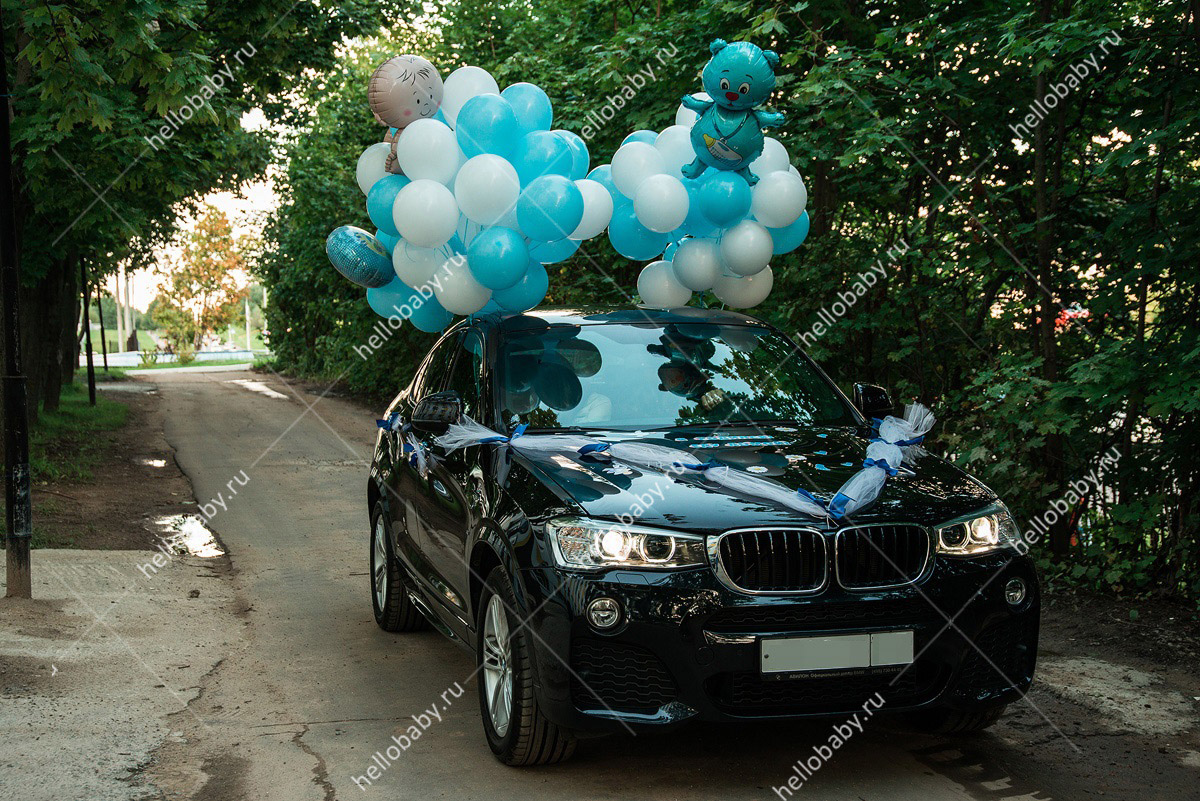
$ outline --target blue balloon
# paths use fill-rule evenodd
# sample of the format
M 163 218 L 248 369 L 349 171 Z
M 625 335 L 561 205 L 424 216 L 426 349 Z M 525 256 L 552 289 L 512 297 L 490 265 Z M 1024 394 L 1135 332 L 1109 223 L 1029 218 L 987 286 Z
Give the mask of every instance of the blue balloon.
M 538 177 L 550 174 L 566 176 L 571 172 L 574 160 L 569 146 L 566 140 L 553 132 L 537 130 L 524 135 L 518 143 L 511 161 L 518 174 L 521 184 L 525 185 Z
M 407 176 L 390 174 L 378 180 L 372 186 L 367 196 L 367 211 L 372 222 L 380 231 L 392 236 L 400 236 L 393 219 L 392 210 L 396 195 L 411 181 Z
M 381 288 L 387 286 L 395 276 L 390 257 L 382 244 L 365 230 L 352 226 L 342 226 L 329 233 L 326 242 L 326 253 L 331 263 L 344 277 L 361 286 L 369 288 Z
M 701 208 L 699 197 L 699 191 L 703 180 L 682 178 L 682 182 L 689 193 L 689 209 L 683 225 L 677 231 L 672 233 L 672 237 L 677 239 L 684 235 L 692 236 L 697 238 L 710 237 L 717 233 L 718 227 L 712 224 L 704 214 Z
M 509 288 L 518 282 L 526 271 L 530 256 L 528 247 L 523 237 L 517 232 L 509 228 L 497 226 L 485 230 L 475 237 L 467 251 L 469 268 L 477 281 L 485 287 L 494 291 Z
M 526 273 L 518 283 L 511 288 L 495 292 L 491 298 L 505 310 L 511 312 L 523 312 L 534 308 L 543 301 L 548 290 L 549 282 L 547 271 L 543 265 L 534 261 L 530 261 Z
M 792 251 L 805 241 L 809 232 L 810 224 L 809 214 L 805 210 L 791 225 L 781 228 L 768 228 L 774 244 L 773 251 L 775 255 L 781 255 Z
M 534 243 L 529 250 L 530 258 L 542 264 L 550 264 L 560 262 L 568 258 L 578 250 L 581 244 L 579 240 L 561 239 L 555 242 L 543 243 Z
M 444 330 L 453 320 L 454 316 L 443 308 L 432 294 L 427 297 L 412 289 L 411 306 L 412 310 L 409 320 L 415 328 L 426 333 L 434 333 Z
M 516 206 L 517 221 L 523 233 L 531 239 L 544 242 L 556 241 L 568 236 L 577 228 L 583 217 L 584 207 L 582 195 L 573 181 L 561 175 L 549 174 L 535 178 L 521 193 Z
M 400 240 L 400 236 L 393 236 L 380 231 L 376 231 L 375 234 L 376 239 L 390 252 L 393 251 L 396 245 Z
M 609 193 L 613 197 L 614 205 L 625 198 L 617 189 L 611 175 L 611 165 L 605 164 L 593 169 L 586 177 L 601 184 Z
M 505 311 L 494 299 L 490 299 L 478 312 L 467 316 L 472 317 L 490 314 L 503 313 Z M 479 343 L 473 338 L 469 346 L 476 355 L 482 356 L 482 353 L 478 351 Z
M 633 132 L 624 138 L 621 144 L 624 145 L 633 142 L 644 142 L 653 145 L 657 139 L 658 133 L 645 129 L 641 129 Z
M 456 119 L 455 132 L 459 146 L 468 158 L 485 153 L 496 154 L 508 159 L 511 155 L 522 133 L 518 125 L 516 114 L 508 101 L 494 94 L 482 94 L 471 98 L 463 105 Z
M 573 132 L 562 129 L 557 129 L 552 132 L 557 134 L 567 142 L 572 158 L 572 168 L 567 176 L 575 180 L 582 179 L 587 175 L 590 158 L 587 146 L 583 139 Z
M 379 316 L 386 319 L 393 317 L 405 319 L 411 315 L 412 310 L 408 302 L 413 291 L 397 277 L 386 285 L 382 287 L 368 289 L 366 295 L 369 306 Z
M 627 202 L 614 209 L 609 228 L 609 238 L 615 250 L 624 257 L 634 260 L 649 260 L 662 253 L 669 240 L 668 234 L 652 232 L 639 222 L 635 214 L 632 203 Z
M 553 119 L 552 105 L 546 93 L 534 84 L 523 82 L 510 85 L 501 92 L 501 96 L 510 103 L 515 113 L 520 131 L 524 133 L 540 130 L 544 131 L 549 130 Z
M 747 180 L 737 173 L 725 170 L 715 170 L 710 172 L 700 180 L 697 197 L 701 212 L 709 222 L 718 227 L 728 227 L 744 218 L 750 209 L 752 198 L 751 190 Z

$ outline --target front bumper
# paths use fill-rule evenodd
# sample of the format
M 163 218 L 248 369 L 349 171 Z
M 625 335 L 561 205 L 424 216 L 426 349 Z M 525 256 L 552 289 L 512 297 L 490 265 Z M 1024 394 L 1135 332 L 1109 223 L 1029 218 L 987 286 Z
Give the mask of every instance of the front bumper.
M 1040 592 L 1030 558 L 1003 553 L 971 559 L 937 557 L 933 570 L 916 584 L 888 590 L 850 592 L 834 586 L 812 596 L 748 595 L 725 588 L 707 567 L 667 573 L 615 570 L 593 575 L 545 567 L 522 570 L 522 580 L 532 614 L 529 622 L 540 708 L 553 723 L 580 732 L 601 732 L 630 727 L 662 727 L 688 720 L 737 721 L 835 715 L 857 711 L 878 692 L 888 710 L 909 710 L 932 706 L 973 707 L 1009 702 L 1023 694 L 1033 679 L 1038 632 Z M 909 667 L 806 674 L 803 678 L 763 678 L 758 664 L 760 636 L 864 633 L 891 630 L 913 630 L 915 660 Z M 623 622 L 610 634 L 597 633 L 586 621 L 586 605 L 601 595 L 618 599 L 625 613 Z M 1015 608 L 1004 600 L 1004 585 L 1013 577 L 1022 577 L 1030 591 L 1024 602 Z

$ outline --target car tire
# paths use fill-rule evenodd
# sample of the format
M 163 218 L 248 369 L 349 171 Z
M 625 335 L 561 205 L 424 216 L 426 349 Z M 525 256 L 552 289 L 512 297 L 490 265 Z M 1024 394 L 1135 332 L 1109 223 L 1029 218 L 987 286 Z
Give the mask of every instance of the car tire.
M 419 609 L 410 600 L 404 587 L 400 567 L 396 560 L 391 540 L 387 533 L 387 517 L 383 505 L 380 501 L 374 507 L 371 518 L 371 538 L 369 550 L 369 576 L 373 610 L 376 622 L 383 630 L 391 632 L 408 632 L 428 629 L 429 625 Z
M 482 592 L 477 616 L 476 635 L 477 671 L 482 722 L 489 746 L 499 761 L 511 766 L 528 766 L 558 763 L 567 760 L 574 752 L 577 740 L 573 735 L 550 722 L 541 713 L 533 688 L 531 633 L 515 620 L 516 597 L 509 577 L 502 567 L 496 567 L 488 575 Z
M 1007 708 L 1007 703 L 966 710 L 947 708 L 940 708 L 912 714 L 907 718 L 911 726 L 922 731 L 934 734 L 967 734 L 982 731 L 997 722 Z

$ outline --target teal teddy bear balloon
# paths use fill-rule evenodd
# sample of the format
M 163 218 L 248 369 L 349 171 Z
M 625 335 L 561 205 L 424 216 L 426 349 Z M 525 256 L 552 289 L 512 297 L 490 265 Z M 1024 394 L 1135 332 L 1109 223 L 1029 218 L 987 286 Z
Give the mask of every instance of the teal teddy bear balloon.
M 697 178 L 708 168 L 738 171 L 752 186 L 758 179 L 749 169 L 749 164 L 761 154 L 764 143 L 762 129 L 778 127 L 785 121 L 782 113 L 755 109 L 769 96 L 776 84 L 775 70 L 781 61 L 775 52 L 763 50 L 749 42 L 728 43 L 716 38 L 709 47 L 713 56 L 702 71 L 702 86 L 713 100 L 704 101 L 689 95 L 682 98 L 682 105 L 700 115 L 691 131 L 691 141 L 697 159 L 682 168 L 682 174 L 689 179 Z

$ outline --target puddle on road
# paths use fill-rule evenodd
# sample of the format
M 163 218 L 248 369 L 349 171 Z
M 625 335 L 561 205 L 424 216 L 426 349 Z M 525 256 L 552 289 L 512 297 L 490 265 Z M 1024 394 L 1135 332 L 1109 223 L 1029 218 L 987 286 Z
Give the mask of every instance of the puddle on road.
M 250 379 L 234 379 L 225 383 L 233 383 L 251 391 L 266 395 L 266 396 L 279 399 L 288 399 L 288 395 L 279 392 L 266 385 L 264 382 Z
M 219 557 L 225 553 L 212 531 L 206 526 L 202 518 L 193 514 L 175 514 L 157 518 L 152 522 L 162 533 L 162 538 L 167 545 L 178 552 L 205 558 Z

